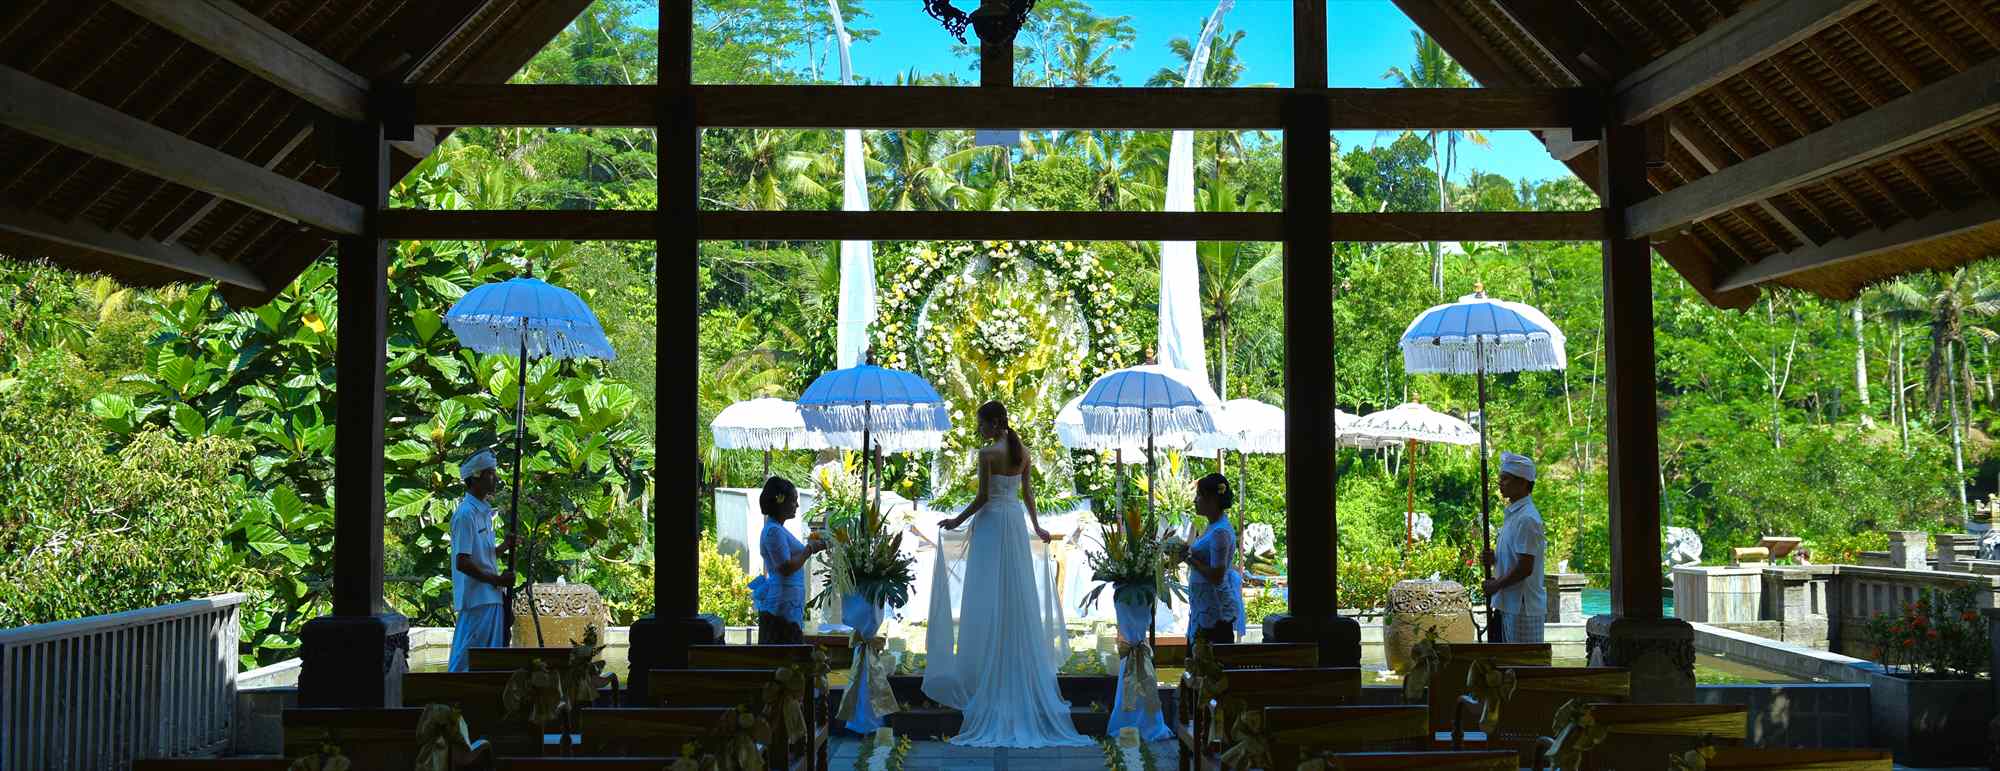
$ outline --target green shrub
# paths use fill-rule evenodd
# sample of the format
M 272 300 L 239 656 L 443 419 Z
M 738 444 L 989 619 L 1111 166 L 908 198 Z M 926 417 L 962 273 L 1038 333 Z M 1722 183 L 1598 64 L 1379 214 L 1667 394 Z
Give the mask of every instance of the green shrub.
M 1906 604 L 1901 612 L 1878 614 L 1868 623 L 1868 635 L 1873 645 L 1871 658 L 1893 669 L 1900 668 L 1911 674 L 1972 677 L 1987 671 L 1990 666 L 1990 634 L 1987 622 L 1980 615 L 1975 591 L 1969 586 L 1947 592 L 1929 592 L 1914 602 Z
M 699 608 L 701 613 L 717 615 L 726 625 L 739 626 L 756 624 L 756 616 L 748 586 L 749 578 L 733 558 L 720 554 L 713 535 L 704 535 L 700 545 L 699 588 Z

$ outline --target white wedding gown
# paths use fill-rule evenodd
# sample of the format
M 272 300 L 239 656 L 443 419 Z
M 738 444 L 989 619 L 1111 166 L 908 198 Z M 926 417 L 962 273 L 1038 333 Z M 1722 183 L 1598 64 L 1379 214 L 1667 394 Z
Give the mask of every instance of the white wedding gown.
M 1050 578 L 1037 569 L 1020 488 L 1021 476 L 991 475 L 986 506 L 971 518 L 961 563 L 963 588 L 953 593 L 951 548 L 942 545 L 933 578 L 923 693 L 936 702 L 962 711 L 963 726 L 951 742 L 962 746 L 1024 748 L 1091 745 L 1092 741 L 1076 733 L 1068 704 L 1061 698 L 1057 677 L 1066 632 L 1061 623 L 1060 597 Z M 960 595 L 954 610 L 953 594 Z

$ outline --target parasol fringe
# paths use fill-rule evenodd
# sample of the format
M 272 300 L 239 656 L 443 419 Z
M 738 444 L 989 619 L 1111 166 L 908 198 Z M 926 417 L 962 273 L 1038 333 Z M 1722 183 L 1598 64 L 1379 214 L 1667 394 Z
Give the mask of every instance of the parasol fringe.
M 905 432 L 942 432 L 950 429 L 949 414 L 942 403 L 929 403 L 870 405 L 818 405 L 801 403 L 800 407 L 807 429 L 822 434 L 855 434 L 857 438 L 865 430 L 890 434 Z
M 1485 339 L 1485 372 L 1496 374 L 1508 372 L 1561 370 L 1567 365 L 1564 340 L 1541 334 L 1528 335 L 1508 335 Z M 1406 372 L 1414 374 L 1472 374 L 1479 370 L 1479 345 L 1474 337 L 1446 337 L 1420 340 L 1406 340 L 1402 342 Z
M 1149 434 L 1155 437 L 1178 434 L 1195 435 L 1211 432 L 1215 426 L 1213 417 L 1202 406 L 1196 405 L 1168 408 L 1106 407 L 1085 405 L 1082 409 L 1085 430 L 1091 434 L 1103 437 L 1113 437 L 1143 446 Z
M 465 346 L 481 353 L 518 355 L 525 335 L 528 358 L 537 359 L 551 356 L 561 359 L 592 358 L 610 360 L 615 358 L 615 353 L 600 328 L 567 319 L 530 319 L 524 326 L 520 317 L 480 314 L 446 317 L 447 324 Z

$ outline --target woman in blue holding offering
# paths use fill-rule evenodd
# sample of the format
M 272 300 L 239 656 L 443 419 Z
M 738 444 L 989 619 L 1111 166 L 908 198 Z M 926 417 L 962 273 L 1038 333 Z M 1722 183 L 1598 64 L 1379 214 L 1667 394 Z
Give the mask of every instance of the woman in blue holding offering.
M 1227 514 L 1234 501 L 1234 495 L 1227 477 L 1219 473 L 1211 473 L 1196 482 L 1195 511 L 1209 521 L 1206 530 L 1198 539 L 1183 548 L 1182 558 L 1191 568 L 1189 587 L 1190 618 L 1187 634 L 1189 638 L 1205 640 L 1213 644 L 1233 643 L 1245 624 L 1241 595 L 1241 576 L 1234 566 L 1236 551 L 1236 534 Z
M 825 549 L 825 544 L 817 539 L 810 545 L 802 543 L 785 528 L 783 523 L 797 515 L 798 495 L 795 485 L 785 478 L 774 476 L 767 480 L 759 498 L 760 507 L 767 521 L 760 535 L 760 550 L 764 573 L 751 582 L 753 602 L 758 613 L 759 644 L 800 644 L 805 641 L 801 627 L 806 596 L 804 564 L 809 556 Z

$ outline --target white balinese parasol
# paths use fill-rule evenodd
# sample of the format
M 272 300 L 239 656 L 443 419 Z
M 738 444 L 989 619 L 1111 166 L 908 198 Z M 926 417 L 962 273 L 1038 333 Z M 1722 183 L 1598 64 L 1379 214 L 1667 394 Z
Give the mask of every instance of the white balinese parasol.
M 795 403 L 784 399 L 764 397 L 733 403 L 723 410 L 710 422 L 715 448 L 722 450 L 761 450 L 763 454 L 763 476 L 769 479 L 771 454 L 775 450 L 817 450 L 829 446 L 822 437 L 807 430 L 802 413 Z
M 877 464 L 880 452 L 940 448 L 943 434 L 951 428 L 946 405 L 933 386 L 916 374 L 867 364 L 826 372 L 809 385 L 798 402 L 807 430 L 821 435 L 833 447 L 862 449 L 864 453 L 862 488 L 866 492 L 870 466 Z
M 1239 480 L 1238 489 L 1247 501 L 1247 458 L 1241 457 L 1250 454 L 1283 454 L 1286 450 L 1285 412 L 1282 408 L 1254 399 L 1240 398 L 1226 401 L 1222 407 L 1222 424 L 1216 432 L 1194 437 L 1194 450 L 1202 453 L 1215 452 L 1219 467 L 1224 451 L 1234 450 L 1239 453 Z
M 1115 448 L 1143 442 L 1148 466 L 1148 513 L 1154 505 L 1155 469 L 1154 453 L 1163 437 L 1182 447 L 1200 435 L 1216 432 L 1218 423 L 1226 425 L 1220 401 L 1202 376 L 1176 368 L 1157 365 L 1143 365 L 1107 373 L 1092 383 L 1079 403 L 1086 434 Z
M 1413 539 L 1414 509 L 1415 450 L 1418 443 L 1437 443 L 1468 446 L 1480 443 L 1480 434 L 1464 421 L 1431 409 L 1418 402 L 1408 402 L 1393 408 L 1372 413 L 1354 420 L 1351 435 L 1358 446 L 1387 446 L 1397 443 L 1405 444 L 1409 451 L 1409 489 L 1406 516 L 1406 550 Z

